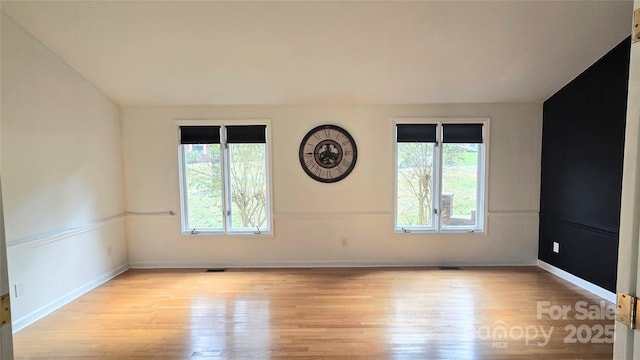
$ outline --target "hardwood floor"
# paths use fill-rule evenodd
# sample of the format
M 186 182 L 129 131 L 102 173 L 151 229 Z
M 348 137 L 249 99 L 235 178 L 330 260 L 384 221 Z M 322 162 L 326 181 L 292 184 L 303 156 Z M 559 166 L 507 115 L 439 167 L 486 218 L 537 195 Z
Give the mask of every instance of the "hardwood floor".
M 130 270 L 16 334 L 14 338 L 16 359 L 323 359 L 608 359 L 612 358 L 613 315 L 607 312 L 614 305 L 534 267 L 521 268 L 464 268 L 460 270 L 444 270 L 436 268 L 366 269 L 280 269 L 230 270 L 223 272 L 206 272 L 202 270 Z

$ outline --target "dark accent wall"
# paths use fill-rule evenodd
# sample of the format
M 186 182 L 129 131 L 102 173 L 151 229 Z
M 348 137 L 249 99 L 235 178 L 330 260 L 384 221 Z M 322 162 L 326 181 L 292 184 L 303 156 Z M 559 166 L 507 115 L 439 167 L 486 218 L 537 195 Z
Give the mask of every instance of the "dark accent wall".
M 589 68 L 546 101 L 543 107 L 543 131 L 539 247 L 538 259 L 615 293 L 624 145 L 630 52 L 630 38 L 627 38 Z M 553 241 L 559 243 L 560 253 L 553 253 Z

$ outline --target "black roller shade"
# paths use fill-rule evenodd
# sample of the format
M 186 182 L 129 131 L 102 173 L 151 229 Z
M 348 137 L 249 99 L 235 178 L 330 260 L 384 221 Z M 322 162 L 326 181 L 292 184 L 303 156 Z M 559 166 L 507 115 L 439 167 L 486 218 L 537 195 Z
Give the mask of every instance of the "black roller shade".
M 483 124 L 443 124 L 443 143 L 483 143 Z
M 211 144 L 220 143 L 220 126 L 180 126 L 180 144 Z
M 246 126 L 227 126 L 226 129 L 227 143 L 266 143 L 266 125 L 250 125 Z
M 396 124 L 397 132 L 397 142 L 436 142 L 436 124 Z

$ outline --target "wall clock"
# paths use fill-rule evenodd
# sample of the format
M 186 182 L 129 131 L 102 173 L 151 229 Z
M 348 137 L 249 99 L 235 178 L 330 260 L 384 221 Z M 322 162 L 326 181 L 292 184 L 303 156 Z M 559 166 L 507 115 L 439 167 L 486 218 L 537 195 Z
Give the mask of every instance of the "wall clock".
M 357 158 L 357 149 L 353 138 L 348 132 L 340 127 L 333 125 L 321 125 L 314 128 L 307 133 L 300 144 L 299 153 L 299 159 L 302 167 L 307 174 L 312 178 L 320 182 L 329 183 L 336 182 L 341 180 L 348 176 L 355 166 Z

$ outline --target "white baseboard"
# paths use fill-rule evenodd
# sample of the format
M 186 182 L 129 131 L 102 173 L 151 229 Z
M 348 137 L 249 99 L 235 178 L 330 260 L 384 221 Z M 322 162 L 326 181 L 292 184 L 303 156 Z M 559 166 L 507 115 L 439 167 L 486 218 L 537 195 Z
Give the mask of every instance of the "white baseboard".
M 63 306 L 103 284 L 126 271 L 130 268 L 128 264 L 123 264 L 99 277 L 71 291 L 65 295 L 38 309 L 18 319 L 13 319 L 12 323 L 13 333 L 15 333 L 23 329 L 29 325 L 44 317 Z
M 545 262 L 541 260 L 538 260 L 537 264 L 540 268 L 545 270 L 590 292 L 606 300 L 615 304 L 616 302 L 616 294 L 576 276 L 556 267 Z
M 222 262 L 208 263 L 176 261 L 140 261 L 130 260 L 130 268 L 135 269 L 153 269 L 194 268 L 325 268 L 334 267 L 338 268 L 343 267 L 363 268 L 386 267 L 427 267 L 450 266 L 470 267 L 531 266 L 536 266 L 536 263 L 480 263 L 446 262 L 410 261 L 397 261 L 339 260 L 320 260 L 286 261 L 256 262 L 247 263 L 239 262 Z
M 418 262 L 401 263 L 395 262 L 373 261 L 314 261 L 280 261 L 244 263 L 240 262 L 221 262 L 211 263 L 189 262 L 144 261 L 130 261 L 130 267 L 134 269 L 191 268 L 319 268 L 342 267 L 382 267 L 437 266 Z

